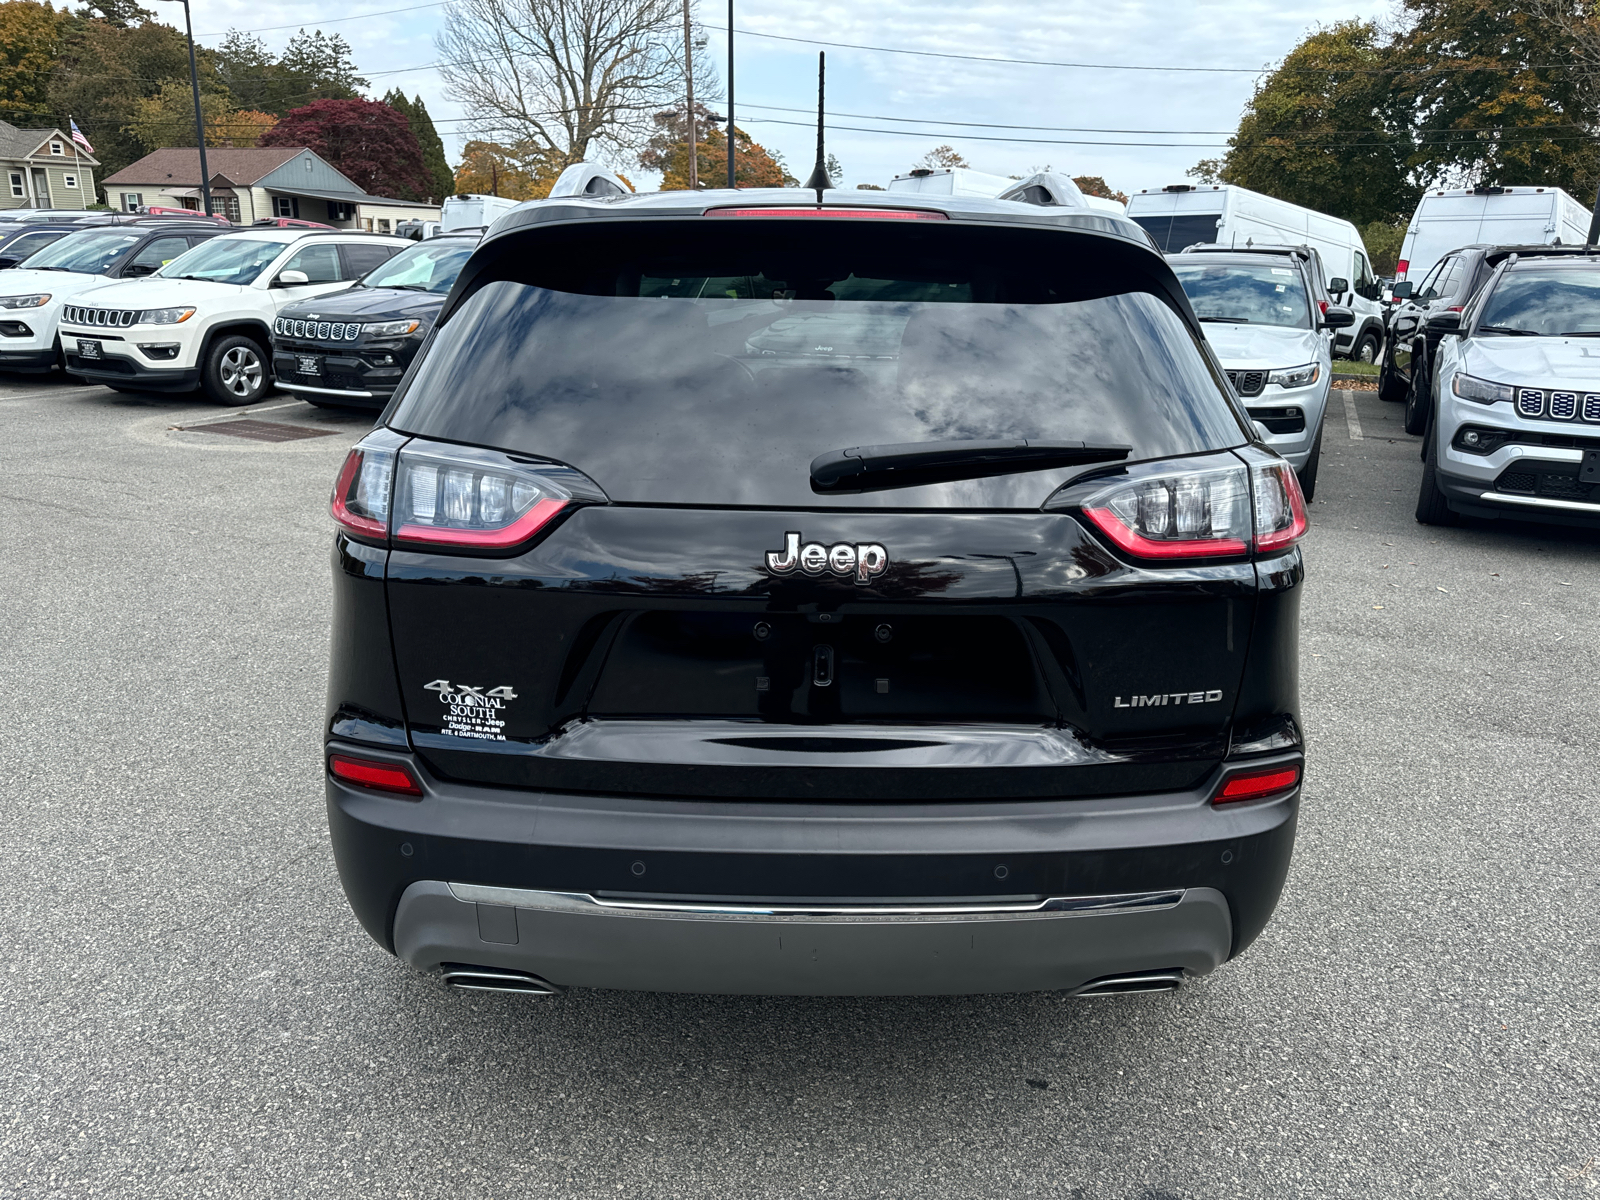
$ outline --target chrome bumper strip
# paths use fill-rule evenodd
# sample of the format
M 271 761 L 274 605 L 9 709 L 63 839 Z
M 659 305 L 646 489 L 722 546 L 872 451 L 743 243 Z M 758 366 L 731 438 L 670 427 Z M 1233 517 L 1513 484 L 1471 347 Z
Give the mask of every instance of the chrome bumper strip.
M 329 389 L 289 383 L 278 381 L 276 386 L 289 391 L 341 397 L 374 398 L 374 393 L 367 391 Z
M 1582 512 L 1600 515 L 1600 504 L 1507 494 L 1489 491 L 1481 495 L 1481 500 L 1522 506 Z
M 1045 916 L 1074 913 L 1106 914 L 1130 911 L 1152 911 L 1175 907 L 1183 899 L 1184 889 L 1112 895 L 1051 897 L 1037 900 L 986 903 L 840 904 L 755 904 L 682 901 L 625 900 L 578 893 L 518 889 L 451 882 L 447 886 L 456 899 L 466 902 L 551 912 L 627 915 L 663 915 L 714 920 L 744 920 L 856 918 L 894 918 L 921 921 L 950 917 L 995 916 Z

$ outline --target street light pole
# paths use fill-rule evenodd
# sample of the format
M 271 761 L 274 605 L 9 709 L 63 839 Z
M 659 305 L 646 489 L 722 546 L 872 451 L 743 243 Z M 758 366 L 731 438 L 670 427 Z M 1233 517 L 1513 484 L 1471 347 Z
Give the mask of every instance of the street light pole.
M 690 5 L 690 0 L 683 0 L 685 43 L 687 142 L 688 157 L 687 172 L 688 187 L 692 191 L 698 189 L 696 122 L 694 107 L 693 47 Z
M 200 168 L 203 210 L 207 216 L 213 215 L 204 137 L 204 129 L 199 90 L 195 48 L 189 0 L 179 0 L 184 7 L 197 140 Z
M 728 0 L 728 71 L 727 180 L 728 188 L 736 188 L 735 163 L 734 100 L 734 0 Z

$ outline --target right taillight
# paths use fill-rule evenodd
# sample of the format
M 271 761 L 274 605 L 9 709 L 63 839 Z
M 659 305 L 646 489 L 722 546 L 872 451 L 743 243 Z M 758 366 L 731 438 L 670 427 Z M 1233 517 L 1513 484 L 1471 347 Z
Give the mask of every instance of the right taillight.
M 1409 266 L 1408 260 L 1400 259 L 1396 265 L 1396 270 L 1394 278 L 1396 283 L 1402 281 L 1406 278 Z
M 1303 493 L 1294 470 L 1285 461 L 1252 464 L 1250 471 L 1255 512 L 1254 521 L 1254 547 L 1259 552 L 1275 552 L 1289 548 L 1299 541 L 1307 531 L 1308 523 Z

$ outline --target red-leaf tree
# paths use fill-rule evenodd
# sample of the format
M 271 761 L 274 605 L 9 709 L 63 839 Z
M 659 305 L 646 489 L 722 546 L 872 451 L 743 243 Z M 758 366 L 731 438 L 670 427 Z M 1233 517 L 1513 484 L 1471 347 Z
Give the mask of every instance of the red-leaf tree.
M 327 99 L 290 111 L 259 140 L 262 146 L 306 147 L 313 150 L 360 187 L 372 194 L 402 199 L 421 199 L 429 187 L 421 149 L 406 117 L 385 104 L 361 99 Z

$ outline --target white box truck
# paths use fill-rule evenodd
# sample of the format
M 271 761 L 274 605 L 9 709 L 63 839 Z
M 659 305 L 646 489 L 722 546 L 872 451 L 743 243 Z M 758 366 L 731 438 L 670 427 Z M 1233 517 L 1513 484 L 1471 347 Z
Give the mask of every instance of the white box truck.
M 1560 188 L 1486 186 L 1469 189 L 1438 189 L 1428 191 L 1420 198 L 1404 239 L 1394 279 L 1421 281 L 1445 254 L 1462 247 L 1477 244 L 1502 245 L 1585 244 L 1592 213 Z
M 442 204 L 440 226 L 446 232 L 460 229 L 485 228 L 501 215 L 518 206 L 522 201 L 498 196 L 478 194 L 461 194 L 446 198 Z
M 1353 326 L 1335 331 L 1333 353 L 1374 362 L 1381 352 L 1384 329 L 1382 290 L 1359 230 L 1351 222 L 1236 186 L 1225 185 L 1178 185 L 1142 190 L 1130 198 L 1126 214 L 1143 227 L 1163 253 L 1176 253 L 1195 243 L 1242 247 L 1263 244 L 1307 245 L 1319 251 L 1333 304 L 1351 308 L 1357 319 Z

